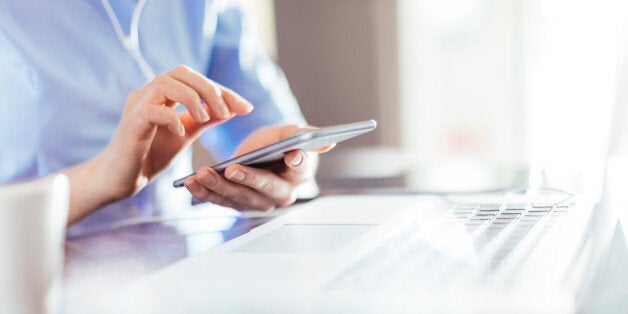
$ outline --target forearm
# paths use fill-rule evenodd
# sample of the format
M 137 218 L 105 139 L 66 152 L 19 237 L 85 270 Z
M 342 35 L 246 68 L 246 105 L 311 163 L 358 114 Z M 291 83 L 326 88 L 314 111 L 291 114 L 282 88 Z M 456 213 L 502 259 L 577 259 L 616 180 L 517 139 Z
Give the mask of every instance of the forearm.
M 103 167 L 101 160 L 101 155 L 70 168 L 62 172 L 67 176 L 70 182 L 70 206 L 68 216 L 68 226 L 72 225 L 89 214 L 104 206 L 121 198 L 118 192 L 114 190 L 110 183 L 106 181 L 112 176 L 106 173 L 106 169 L 102 169 Z

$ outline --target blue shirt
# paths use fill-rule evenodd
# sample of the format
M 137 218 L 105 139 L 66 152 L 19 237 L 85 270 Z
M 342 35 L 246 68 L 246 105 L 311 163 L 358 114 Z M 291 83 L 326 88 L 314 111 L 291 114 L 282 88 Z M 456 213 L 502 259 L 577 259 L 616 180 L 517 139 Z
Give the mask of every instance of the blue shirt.
M 56 1 L 17 0 L 0 2 L 0 140 L 0 184 L 28 178 L 40 177 L 56 172 L 94 157 L 107 145 L 120 119 L 128 94 L 147 83 L 148 79 L 136 61 L 120 41 L 102 2 L 95 0 L 72 0 Z M 236 91 L 256 105 L 254 111 L 205 132 L 201 140 L 218 161 L 229 158 L 243 139 L 256 129 L 263 126 L 293 123 L 303 124 L 304 120 L 282 72 L 268 57 L 255 37 L 253 28 L 234 1 L 174 1 L 148 0 L 140 15 L 138 32 L 140 52 L 154 73 L 166 72 L 180 64 L 188 65 L 215 81 Z M 173 190 L 171 181 L 191 172 L 191 152 L 185 151 L 176 158 L 171 168 L 134 197 L 100 210 L 80 223 L 75 229 L 90 228 L 97 225 L 103 226 L 120 218 L 139 213 L 146 215 L 160 214 L 158 209 L 172 209 L 190 201 L 186 190 Z M 132 15 L 137 2 L 132 0 L 109 0 L 110 4 L 125 36 L 130 33 Z

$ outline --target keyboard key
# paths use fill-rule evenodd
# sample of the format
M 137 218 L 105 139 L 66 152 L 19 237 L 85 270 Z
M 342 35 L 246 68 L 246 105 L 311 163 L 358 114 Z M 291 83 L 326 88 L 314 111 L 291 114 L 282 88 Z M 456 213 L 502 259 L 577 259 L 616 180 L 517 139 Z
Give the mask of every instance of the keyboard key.
M 494 220 L 493 219 L 493 224 L 508 224 L 515 220 L 514 218 L 499 218 L 499 217 Z
M 498 215 L 498 218 L 511 218 L 513 219 L 518 217 L 522 214 L 518 213 L 503 212 Z
M 533 203 L 532 202 L 531 207 L 550 207 L 554 206 L 554 203 Z
M 486 221 L 491 219 L 496 215 L 490 214 L 486 214 L 480 215 L 476 214 L 476 215 L 469 217 L 469 220 L 477 220 Z
M 483 212 L 477 211 L 479 212 L 476 212 L 474 216 L 495 216 L 495 213 L 493 212 Z
M 552 207 L 550 206 L 533 206 L 527 211 L 530 212 L 548 212 L 550 211 Z
M 528 206 L 528 204 L 507 204 L 504 209 L 506 211 L 510 210 L 513 211 L 525 211 L 525 210 Z
M 500 213 L 521 214 L 525 212 L 525 209 L 505 209 Z
M 461 215 L 469 215 L 473 213 L 473 210 L 461 210 L 453 209 L 452 212 L 452 214 Z

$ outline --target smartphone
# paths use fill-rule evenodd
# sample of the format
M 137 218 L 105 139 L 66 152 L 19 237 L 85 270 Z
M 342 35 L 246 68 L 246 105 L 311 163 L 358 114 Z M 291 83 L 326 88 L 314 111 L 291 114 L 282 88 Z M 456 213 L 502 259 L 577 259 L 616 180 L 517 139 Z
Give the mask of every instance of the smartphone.
M 354 123 L 332 126 L 300 132 L 290 137 L 234 158 L 210 167 L 220 173 L 222 173 L 229 166 L 233 164 L 251 165 L 281 160 L 287 152 L 300 149 L 307 151 L 314 150 L 331 144 L 340 142 L 374 130 L 377 124 L 376 120 L 368 120 Z M 184 180 L 196 174 L 194 173 L 174 181 L 172 186 L 179 187 L 184 186 Z

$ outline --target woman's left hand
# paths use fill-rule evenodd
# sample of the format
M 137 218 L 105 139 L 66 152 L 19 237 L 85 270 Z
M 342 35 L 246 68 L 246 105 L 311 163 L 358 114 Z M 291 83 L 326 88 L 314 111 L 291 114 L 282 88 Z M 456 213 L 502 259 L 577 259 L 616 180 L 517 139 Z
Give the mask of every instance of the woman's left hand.
M 278 206 L 287 206 L 295 202 L 297 198 L 297 187 L 306 183 L 313 183 L 318 161 L 318 154 L 330 150 L 334 145 L 330 145 L 311 152 L 296 150 L 287 153 L 282 160 L 267 165 L 262 168 L 245 166 L 238 164 L 229 166 L 222 175 L 207 166 L 198 170 L 196 174 L 185 181 L 185 186 L 196 199 L 240 210 L 250 210 L 269 211 Z M 247 138 L 235 154 L 238 156 L 291 136 L 301 131 L 313 128 L 300 128 L 294 125 L 286 125 L 260 129 Z

